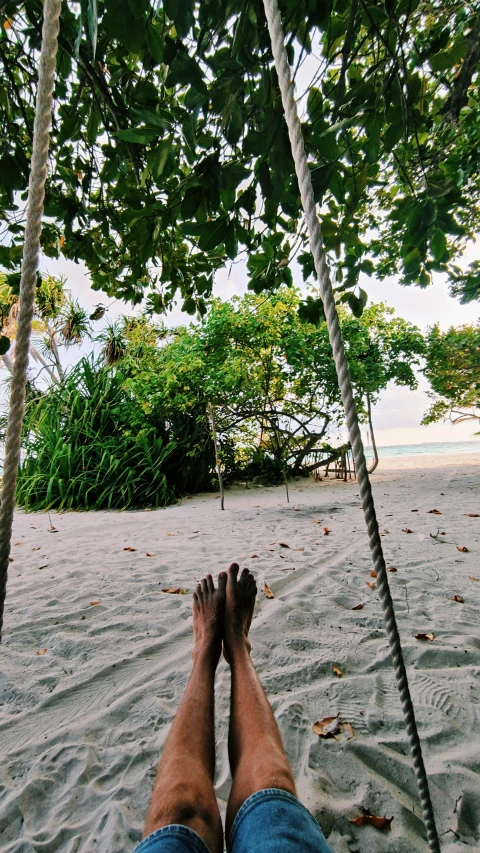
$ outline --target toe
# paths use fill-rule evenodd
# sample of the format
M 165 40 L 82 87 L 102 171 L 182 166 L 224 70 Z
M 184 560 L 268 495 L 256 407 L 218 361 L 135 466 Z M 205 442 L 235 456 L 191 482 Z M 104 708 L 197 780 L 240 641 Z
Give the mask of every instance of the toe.
M 242 586 L 246 586 L 249 576 L 249 570 L 246 568 L 244 568 L 241 574 L 239 582 Z
M 228 577 L 226 572 L 221 572 L 218 577 L 218 591 L 221 593 L 225 592 Z
M 207 586 L 210 593 L 214 593 L 215 589 L 213 579 L 211 574 L 208 574 L 206 577 Z
M 205 595 L 208 593 L 208 586 L 206 578 L 203 578 L 201 582 L 202 593 Z
M 235 582 L 237 579 L 238 574 L 239 570 L 239 564 L 234 562 L 229 566 L 228 573 L 231 581 Z
M 200 584 L 197 584 L 195 591 L 195 594 L 199 603 L 201 602 L 203 596 L 202 595 L 202 589 Z

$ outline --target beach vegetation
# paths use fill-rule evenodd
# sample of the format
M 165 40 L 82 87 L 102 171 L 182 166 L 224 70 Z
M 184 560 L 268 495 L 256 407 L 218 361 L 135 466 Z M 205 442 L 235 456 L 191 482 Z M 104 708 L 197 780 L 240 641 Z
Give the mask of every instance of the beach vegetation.
M 453 327 L 443 332 L 437 324 L 430 328 L 426 337 L 426 355 L 425 374 L 431 386 L 430 396 L 433 403 L 421 422 L 427 424 L 445 419 L 455 424 L 471 420 L 479 422 L 480 418 L 480 324 Z
M 316 323 L 304 319 L 300 293 L 286 285 L 271 296 L 249 294 L 226 302 L 215 300 L 203 321 L 172 330 L 143 316 L 123 318 L 100 334 L 103 352 L 97 361 L 83 359 L 63 380 L 28 402 L 17 500 L 27 508 L 128 508 L 164 505 L 182 494 L 212 487 L 215 481 L 215 458 L 210 414 L 214 411 L 221 469 L 226 480 L 259 478 L 270 483 L 309 471 L 317 451 L 333 452 L 344 416 L 326 324 L 320 317 Z M 361 420 L 368 418 L 367 396 L 373 404 L 390 381 L 412 388 L 417 384 L 415 369 L 421 360 L 425 344 L 420 331 L 382 304 L 367 306 L 359 318 L 346 307 L 340 307 L 340 319 Z

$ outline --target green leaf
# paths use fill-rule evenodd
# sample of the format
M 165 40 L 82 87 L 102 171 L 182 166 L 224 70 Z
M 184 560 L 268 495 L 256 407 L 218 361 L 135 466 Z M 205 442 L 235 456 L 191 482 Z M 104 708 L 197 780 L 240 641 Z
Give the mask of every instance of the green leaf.
M 139 128 L 117 131 L 116 135 L 118 139 L 126 142 L 140 144 L 147 144 L 155 140 L 160 135 L 161 131 L 159 128 L 154 128 L 142 127 L 144 128 Z
M 150 6 L 149 0 L 127 0 L 129 8 L 132 14 L 136 19 L 140 19 L 144 17 L 148 11 Z
M 200 67 L 193 57 L 190 57 L 186 51 L 183 49 L 177 51 L 169 70 L 169 73 L 165 82 L 166 88 L 172 88 L 177 85 L 189 85 L 201 92 L 206 91 L 206 86 L 203 73 Z
M 25 179 L 14 157 L 9 154 L 5 154 L 0 160 L 0 184 L 2 184 L 10 189 L 22 189 L 25 184 Z
M 11 343 L 10 339 L 6 336 L 1 334 L 0 339 L 0 356 L 1 356 L 5 355 L 8 351 L 10 349 Z
M 147 159 L 147 164 L 154 179 L 157 180 L 161 177 L 173 144 L 173 135 L 171 135 L 161 141 L 159 145 L 148 154 Z
M 221 217 L 203 224 L 202 230 L 198 244 L 200 249 L 203 251 L 210 251 L 216 248 L 220 245 L 224 243 L 228 236 L 229 232 L 229 223 L 226 217 Z
M 363 313 L 364 304 L 361 298 L 358 297 L 352 292 L 345 294 L 345 300 L 348 304 L 352 312 L 356 318 L 360 318 Z
M 305 323 L 310 323 L 316 326 L 325 321 L 325 315 L 323 307 L 323 301 L 319 298 L 315 299 L 311 296 L 307 296 L 306 302 L 301 302 L 298 309 L 298 316 L 301 321 Z
M 147 24 L 146 33 L 146 40 L 148 49 L 151 56 L 155 61 L 156 64 L 161 64 L 164 60 L 164 44 L 153 23 Z
M 164 0 L 163 6 L 166 13 L 170 19 L 174 21 L 176 30 L 179 38 L 184 39 L 188 34 L 194 23 L 194 16 L 195 0 Z
M 310 120 L 312 124 L 322 115 L 323 103 L 323 97 L 320 89 L 313 87 L 309 91 L 307 103 L 307 109 Z
M 434 259 L 439 262 L 441 261 L 444 255 L 447 250 L 447 242 L 445 234 L 438 228 L 433 234 L 430 240 L 430 250 Z

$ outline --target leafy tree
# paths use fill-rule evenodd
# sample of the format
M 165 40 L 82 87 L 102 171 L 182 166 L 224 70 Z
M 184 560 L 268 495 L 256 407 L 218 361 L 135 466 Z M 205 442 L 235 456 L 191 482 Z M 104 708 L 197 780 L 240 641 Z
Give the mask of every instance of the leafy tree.
M 151 0 L 94 0 L 63 6 L 51 157 L 42 240 L 44 254 L 85 261 L 95 288 L 139 304 L 146 294 L 151 312 L 162 312 L 179 293 L 185 311 L 204 314 L 215 270 L 241 255 L 246 258 L 251 288 L 257 293 L 291 283 L 290 262 L 297 255 L 307 279 L 313 271 L 299 199 L 261 0 L 158 2 Z M 359 313 L 365 300 L 354 291 L 361 271 L 381 277 L 398 273 L 405 284 L 427 285 L 435 272 L 447 272 L 454 290 L 464 302 L 479 297 L 478 267 L 463 272 L 455 262 L 468 240 L 479 232 L 479 99 L 480 11 L 473 0 L 283 0 L 281 7 L 290 61 L 297 79 L 309 56 L 318 56 L 306 99 L 302 100 L 304 132 L 326 248 L 330 254 L 339 290 Z M 10 273 L 17 273 L 21 255 L 42 12 L 42 0 L 0 0 L 0 213 L 5 232 L 0 245 L 0 264 Z
M 43 374 L 50 381 L 58 383 L 64 375 L 60 357 L 60 347 L 82 342 L 84 337 L 90 337 L 91 330 L 86 313 L 65 288 L 65 282 L 52 276 L 39 277 L 36 292 L 30 349 L 30 355 L 33 361 L 37 362 L 42 366 L 36 378 Z M 7 340 L 8 344 L 1 356 L 6 368 L 12 373 L 15 352 L 15 341 L 17 329 L 19 278 L 0 274 L 0 306 L 2 339 Z
M 447 418 L 454 423 L 480 419 L 480 324 L 475 325 L 465 325 L 442 332 L 438 325 L 433 326 L 427 335 L 426 364 L 424 372 L 434 391 L 430 395 L 433 400 L 432 406 L 424 417 L 422 423 L 427 424 Z
M 171 331 L 140 323 L 125 343 L 126 355 L 119 364 L 132 394 L 137 393 L 153 407 L 160 406 L 173 418 L 176 413 L 190 413 L 200 421 L 204 421 L 209 404 L 214 406 L 218 431 L 223 444 L 224 459 L 231 459 L 233 449 L 238 463 L 244 464 L 260 451 L 276 461 L 281 468 L 287 464 L 298 472 L 311 450 L 327 444 L 333 430 L 342 424 L 344 415 L 325 321 L 316 326 L 299 318 L 300 294 L 284 286 L 276 294 L 265 297 L 252 294 L 226 302 L 216 299 L 202 324 Z M 342 329 L 348 351 L 353 382 L 361 415 L 366 417 L 365 394 L 373 403 L 391 380 L 410 387 L 416 387 L 414 368 L 419 362 L 424 345 L 419 329 L 394 316 L 391 309 L 379 305 L 368 307 L 358 319 L 341 307 Z

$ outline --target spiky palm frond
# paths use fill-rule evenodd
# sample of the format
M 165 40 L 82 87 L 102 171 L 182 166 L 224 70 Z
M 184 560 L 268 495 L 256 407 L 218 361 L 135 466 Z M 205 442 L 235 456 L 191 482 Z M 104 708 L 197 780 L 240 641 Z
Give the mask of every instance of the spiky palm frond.
M 102 352 L 102 357 L 105 365 L 112 366 L 116 364 L 125 356 L 127 349 L 127 342 L 124 336 L 123 330 L 121 326 L 118 322 L 114 323 L 107 323 L 107 327 L 98 336 L 96 340 L 103 343 Z
M 58 331 L 61 339 L 67 346 L 80 343 L 86 337 L 91 337 L 87 312 L 80 306 L 79 301 L 71 299 L 66 305 L 59 318 L 59 326 Z

